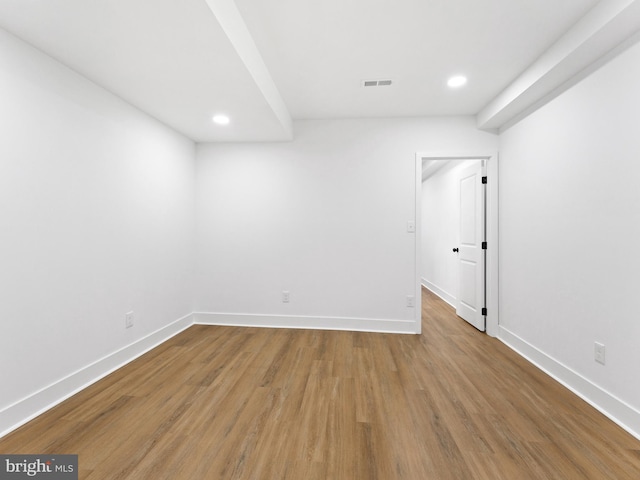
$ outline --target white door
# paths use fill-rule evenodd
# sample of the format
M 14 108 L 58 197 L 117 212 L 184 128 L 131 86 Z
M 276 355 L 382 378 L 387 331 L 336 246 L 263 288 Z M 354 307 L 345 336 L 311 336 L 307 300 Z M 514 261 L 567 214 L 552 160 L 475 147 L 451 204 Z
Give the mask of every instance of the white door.
M 485 331 L 485 318 L 482 311 L 485 299 L 485 270 L 484 252 L 482 245 L 484 238 L 484 210 L 485 196 L 482 181 L 483 167 L 481 161 L 459 171 L 459 192 L 460 214 L 458 254 L 459 272 L 459 283 L 458 302 L 456 314 L 481 331 Z

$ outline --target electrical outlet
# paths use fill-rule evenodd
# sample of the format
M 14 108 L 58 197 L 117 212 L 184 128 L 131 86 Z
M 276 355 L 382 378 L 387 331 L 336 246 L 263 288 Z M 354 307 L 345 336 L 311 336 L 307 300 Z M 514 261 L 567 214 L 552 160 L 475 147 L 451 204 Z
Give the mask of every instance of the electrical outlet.
M 598 342 L 595 342 L 594 354 L 594 358 L 596 362 L 600 363 L 605 366 L 605 345 Z
M 125 326 L 126 328 L 130 328 L 133 327 L 134 323 L 134 312 L 132 311 L 125 313 Z
M 283 291 L 282 294 L 282 302 L 285 303 L 289 303 L 290 301 L 290 292 L 288 291 Z
M 415 301 L 414 296 L 410 295 L 406 297 L 406 305 L 407 307 L 412 308 L 415 306 Z

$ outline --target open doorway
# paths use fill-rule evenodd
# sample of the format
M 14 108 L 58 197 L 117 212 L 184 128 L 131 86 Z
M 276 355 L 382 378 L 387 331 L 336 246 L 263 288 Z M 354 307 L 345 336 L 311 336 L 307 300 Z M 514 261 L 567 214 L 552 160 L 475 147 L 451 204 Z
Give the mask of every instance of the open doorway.
M 416 187 L 416 257 L 417 289 L 421 289 L 423 284 L 454 307 L 457 314 L 482 331 L 486 330 L 490 336 L 497 336 L 498 331 L 497 234 L 497 157 L 493 155 L 438 155 L 416 154 L 416 176 L 418 181 Z
M 481 183 L 484 175 L 484 160 L 478 159 L 461 160 L 423 160 L 422 180 L 421 283 L 455 308 L 457 315 L 481 331 L 485 331 L 485 257 L 483 247 L 485 243 L 485 184 Z

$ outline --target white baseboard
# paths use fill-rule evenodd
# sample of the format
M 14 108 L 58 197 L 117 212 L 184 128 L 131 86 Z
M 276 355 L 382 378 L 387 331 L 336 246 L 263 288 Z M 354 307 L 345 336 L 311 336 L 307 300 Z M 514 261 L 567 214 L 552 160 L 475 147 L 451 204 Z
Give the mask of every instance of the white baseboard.
M 104 357 L 31 395 L 7 407 L 0 411 L 0 437 L 5 435 L 104 377 L 164 342 L 187 328 L 193 324 L 192 314 L 190 314 L 105 357 Z
M 415 334 L 416 330 L 415 320 L 407 320 L 268 315 L 199 312 L 190 314 L 151 334 L 95 362 L 0 411 L 0 438 L 73 395 L 176 335 L 193 324 L 283 328 L 360 331 L 388 333 Z M 541 351 L 505 328 L 501 326 L 498 337 L 502 342 L 562 384 L 635 437 L 640 439 L 640 412 Z
M 416 334 L 416 324 L 415 320 L 394 320 L 354 318 L 290 316 L 219 313 L 192 313 L 133 343 L 96 361 L 89 365 L 5 408 L 0 411 L 0 438 L 123 366 L 176 335 L 194 324 L 259 327 L 362 331 L 389 333 Z
M 566 366 L 541 351 L 504 327 L 500 326 L 498 337 L 503 343 L 569 389 L 632 435 L 640 440 L 640 412 L 634 408 L 598 386 Z
M 457 308 L 457 302 L 456 297 L 441 289 L 434 284 L 423 278 L 421 278 L 421 284 L 426 288 L 439 297 L 454 308 Z
M 194 323 L 207 325 L 282 328 L 359 331 L 386 333 L 416 334 L 416 320 L 400 320 L 378 319 L 334 317 L 300 316 L 254 314 L 218 313 L 198 312 L 193 314 Z

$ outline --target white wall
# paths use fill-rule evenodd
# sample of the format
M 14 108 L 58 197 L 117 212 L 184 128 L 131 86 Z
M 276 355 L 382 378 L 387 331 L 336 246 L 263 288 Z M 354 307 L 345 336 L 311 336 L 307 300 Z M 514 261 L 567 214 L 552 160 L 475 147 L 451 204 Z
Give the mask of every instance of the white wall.
M 497 136 L 476 130 L 472 118 L 299 121 L 295 123 L 295 140 L 290 143 L 254 144 L 211 144 L 198 146 L 197 179 L 198 226 L 197 281 L 197 312 L 236 314 L 236 316 L 199 316 L 200 321 L 405 331 L 415 331 L 415 309 L 406 307 L 406 295 L 414 295 L 416 278 L 415 235 L 407 233 L 407 221 L 416 219 L 416 178 L 415 155 L 417 151 L 495 151 Z M 282 290 L 290 291 L 290 304 L 281 303 Z
M 195 147 L 193 143 L 150 118 L 55 61 L 0 30 L 0 297 L 0 432 L 77 387 L 88 375 L 76 376 L 83 369 L 183 317 L 192 311 L 192 275 L 194 220 Z M 135 315 L 135 327 L 124 328 L 124 313 L 132 309 Z
M 640 286 L 640 251 L 635 243 L 640 236 L 640 134 L 640 43 L 636 45 L 500 136 L 500 301 L 501 337 L 640 435 L 640 320 L 637 303 Z M 606 348 L 606 367 L 594 361 L 594 341 L 605 343 Z
M 421 280 L 424 285 L 453 306 L 456 306 L 459 286 L 459 266 L 458 255 L 453 252 L 453 248 L 459 246 L 460 218 L 459 185 L 459 170 L 481 160 L 468 160 L 454 161 L 450 160 L 436 172 L 422 183 L 422 206 L 421 210 L 422 220 L 421 253 Z

